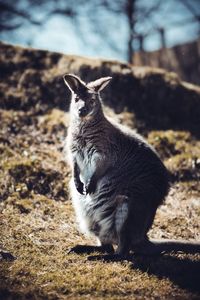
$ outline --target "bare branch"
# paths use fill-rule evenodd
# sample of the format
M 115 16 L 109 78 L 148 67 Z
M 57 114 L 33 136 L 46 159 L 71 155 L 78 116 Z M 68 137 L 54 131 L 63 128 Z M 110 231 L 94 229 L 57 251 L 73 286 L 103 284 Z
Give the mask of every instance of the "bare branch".
M 193 15 L 198 22 L 200 22 L 199 16 L 196 14 L 196 10 L 191 6 L 191 3 L 187 2 L 189 1 L 183 0 L 181 2 Z
M 151 17 L 150 16 L 150 15 L 159 9 L 160 9 L 161 3 L 162 5 L 162 0 L 159 0 L 157 3 L 147 10 L 145 12 L 144 8 L 140 10 L 142 11 L 141 12 L 140 17 L 144 19 L 145 18 Z
M 37 20 L 32 19 L 31 15 L 27 12 L 23 10 L 17 9 L 13 6 L 6 3 L 0 2 L 0 11 L 5 13 L 9 13 L 15 16 L 17 16 L 27 20 L 34 25 L 41 25 L 41 22 L 35 21 Z M 19 24 L 13 25 L 6 25 L 4 24 L 0 25 L 5 27 L 5 30 L 11 30 L 11 27 L 14 26 L 13 30 L 14 29 L 16 29 L 18 27 L 22 26 L 22 24 L 21 22 L 21 26 L 19 22 Z
M 12 31 L 17 29 L 21 27 L 22 25 L 22 23 L 17 23 L 19 24 L 12 25 L 0 24 L 0 30 L 3 31 Z
M 74 17 L 78 15 L 77 14 L 73 9 L 69 8 L 61 9 L 62 8 L 58 8 L 56 9 L 55 9 L 51 11 L 50 11 L 49 15 L 59 14 L 62 15 L 70 17 Z

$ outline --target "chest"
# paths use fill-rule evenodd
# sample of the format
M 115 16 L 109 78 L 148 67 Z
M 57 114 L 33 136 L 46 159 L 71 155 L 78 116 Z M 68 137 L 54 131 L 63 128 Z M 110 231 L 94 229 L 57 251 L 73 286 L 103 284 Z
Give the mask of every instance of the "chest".
M 71 153 L 73 158 L 77 163 L 81 171 L 82 170 L 83 171 L 91 166 L 95 156 L 96 156 L 99 151 L 98 147 L 97 146 L 92 140 L 87 140 L 82 137 L 77 137 L 79 138 L 74 139 L 71 144 L 70 147 Z

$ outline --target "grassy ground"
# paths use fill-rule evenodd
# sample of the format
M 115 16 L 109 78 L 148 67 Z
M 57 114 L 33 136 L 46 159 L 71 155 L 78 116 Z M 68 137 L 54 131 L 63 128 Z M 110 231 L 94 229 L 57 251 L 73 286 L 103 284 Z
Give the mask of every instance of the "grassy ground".
M 200 255 L 173 254 L 156 257 L 149 257 L 135 256 L 132 261 L 116 262 L 89 262 L 86 255 L 67 254 L 70 247 L 78 244 L 92 244 L 96 241 L 81 236 L 77 229 L 68 191 L 68 182 L 70 178 L 70 173 L 68 167 L 63 160 L 62 148 L 69 116 L 58 109 L 50 110 L 43 114 L 34 113 L 30 111 L 1 110 L 0 113 L 1 124 L 0 135 L 0 195 L 2 200 L 0 204 L 0 299 L 104 299 L 176 299 L 200 299 Z M 199 180 L 200 176 L 200 141 L 194 138 L 189 132 L 169 131 L 153 131 L 148 134 L 148 139 L 156 148 L 172 173 L 172 177 L 175 182 L 164 205 L 159 208 L 150 236 L 156 238 L 172 238 L 194 240 L 199 240 L 200 194 Z M 127 112 L 116 117 L 122 122 L 131 125 L 133 116 Z M 6 251 L 13 255 L 17 259 L 13 260 L 11 256 L 5 255 Z

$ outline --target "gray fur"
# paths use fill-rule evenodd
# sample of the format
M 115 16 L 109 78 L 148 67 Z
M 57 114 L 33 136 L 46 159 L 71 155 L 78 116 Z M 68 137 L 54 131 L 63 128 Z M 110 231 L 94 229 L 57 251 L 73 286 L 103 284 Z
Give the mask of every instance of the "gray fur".
M 72 180 L 71 185 L 72 199 L 80 227 L 83 232 L 95 235 L 102 245 L 117 245 L 117 254 L 124 255 L 128 254 L 130 250 L 137 251 L 141 249 L 141 245 L 148 245 L 148 252 L 151 244 L 148 240 L 147 233 L 153 222 L 156 211 L 158 207 L 163 201 L 168 192 L 169 186 L 167 170 L 152 147 L 145 142 L 143 138 L 125 127 L 108 120 L 103 112 L 99 91 L 107 85 L 111 78 L 109 77 L 103 78 L 87 84 L 74 75 L 69 74 L 64 76 L 65 82 L 72 92 L 72 96 L 70 112 L 70 126 L 68 131 L 67 142 L 68 158 L 70 162 L 72 170 Z M 155 250 L 158 252 L 158 245 Z

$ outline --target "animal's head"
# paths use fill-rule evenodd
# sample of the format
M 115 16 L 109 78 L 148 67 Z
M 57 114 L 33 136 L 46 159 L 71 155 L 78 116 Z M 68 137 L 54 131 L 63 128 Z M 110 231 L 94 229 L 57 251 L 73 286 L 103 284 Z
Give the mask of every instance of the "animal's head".
M 86 84 L 85 82 L 81 80 L 78 76 L 71 74 L 67 74 L 63 76 L 63 78 L 65 83 L 70 90 L 72 94 L 71 105 L 72 110 L 75 115 L 80 118 L 83 118 L 95 116 L 98 112 L 101 107 L 101 103 L 99 95 L 100 91 L 102 91 L 110 81 L 113 77 L 104 77 Z

